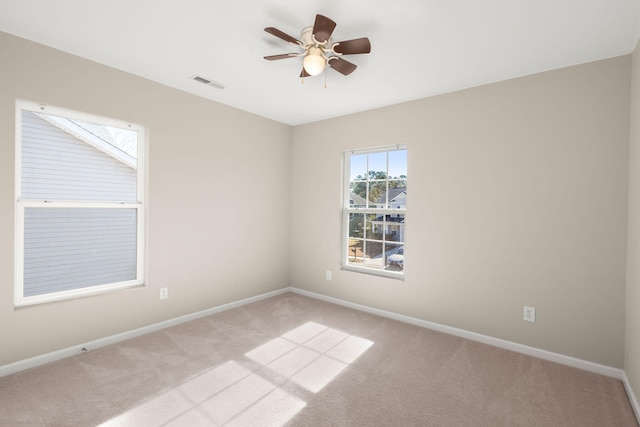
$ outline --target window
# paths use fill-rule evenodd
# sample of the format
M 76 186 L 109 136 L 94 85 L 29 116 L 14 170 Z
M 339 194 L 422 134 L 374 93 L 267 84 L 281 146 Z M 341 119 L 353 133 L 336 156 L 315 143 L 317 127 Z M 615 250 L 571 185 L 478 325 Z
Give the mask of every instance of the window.
M 405 220 L 407 189 L 407 148 L 402 146 L 362 151 L 352 151 L 345 153 L 345 175 L 343 216 L 344 244 L 343 266 L 347 269 L 393 277 L 402 278 L 404 273 Z
M 144 258 L 144 171 L 145 129 L 141 126 L 47 106 L 18 101 L 16 112 L 16 252 L 15 304 L 19 306 L 64 299 L 143 284 Z

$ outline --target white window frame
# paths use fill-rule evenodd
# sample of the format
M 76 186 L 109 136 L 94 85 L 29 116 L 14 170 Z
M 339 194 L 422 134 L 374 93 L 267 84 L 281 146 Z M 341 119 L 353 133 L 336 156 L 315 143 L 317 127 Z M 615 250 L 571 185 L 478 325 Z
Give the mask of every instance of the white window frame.
M 145 237 L 146 175 L 147 131 L 145 126 L 124 121 L 62 108 L 20 100 L 16 100 L 15 131 L 16 135 L 15 176 L 15 250 L 14 305 L 18 307 L 64 300 L 114 291 L 144 285 L 144 278 L 146 267 L 145 257 L 146 241 Z M 62 200 L 34 200 L 22 198 L 22 114 L 23 110 L 75 119 L 82 121 L 136 131 L 138 135 L 137 144 L 137 196 L 135 202 L 114 201 L 110 202 Z M 44 294 L 29 296 L 24 296 L 24 255 L 25 209 L 34 207 L 61 208 L 97 208 L 120 209 L 137 209 L 136 279 L 69 290 L 51 292 Z
M 364 154 L 402 150 L 408 150 L 408 145 L 397 145 L 387 146 L 365 149 L 349 150 L 344 153 L 343 192 L 343 204 L 342 208 L 343 216 L 342 231 L 341 235 L 342 239 L 342 269 L 345 270 L 404 280 L 405 274 L 404 266 L 401 271 L 392 271 L 360 265 L 349 264 L 349 223 L 350 215 L 354 213 L 362 214 L 391 215 L 400 214 L 404 215 L 405 221 L 405 227 L 403 245 L 406 244 L 406 226 L 407 208 L 397 208 L 389 207 L 387 202 L 387 208 L 375 208 L 351 207 L 350 203 L 351 185 L 350 178 L 351 156 Z

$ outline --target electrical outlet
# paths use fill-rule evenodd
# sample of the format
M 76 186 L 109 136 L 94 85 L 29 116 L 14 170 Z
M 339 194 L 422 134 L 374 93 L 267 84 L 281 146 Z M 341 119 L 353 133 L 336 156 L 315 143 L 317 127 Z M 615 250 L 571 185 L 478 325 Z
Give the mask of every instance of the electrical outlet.
M 166 287 L 160 289 L 160 299 L 167 299 L 168 297 L 168 288 Z
M 332 280 L 332 272 L 329 270 L 326 271 L 326 276 L 325 276 L 328 281 Z
M 536 314 L 536 309 L 533 307 L 524 306 L 524 310 L 523 319 L 526 321 L 531 322 L 535 322 Z

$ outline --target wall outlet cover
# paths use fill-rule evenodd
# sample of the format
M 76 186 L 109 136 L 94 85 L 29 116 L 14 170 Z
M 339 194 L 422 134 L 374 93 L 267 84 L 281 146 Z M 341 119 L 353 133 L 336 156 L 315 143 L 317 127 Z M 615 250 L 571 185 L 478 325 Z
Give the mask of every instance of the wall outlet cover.
M 535 322 L 536 316 L 536 309 L 533 307 L 524 306 L 524 310 L 523 317 L 524 320 L 530 322 Z

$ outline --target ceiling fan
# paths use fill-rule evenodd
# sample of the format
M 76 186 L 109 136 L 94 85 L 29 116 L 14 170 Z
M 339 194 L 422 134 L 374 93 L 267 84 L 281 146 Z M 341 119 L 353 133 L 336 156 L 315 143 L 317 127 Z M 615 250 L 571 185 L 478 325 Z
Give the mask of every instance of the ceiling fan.
M 349 75 L 358 67 L 354 64 L 341 58 L 342 55 L 363 54 L 370 53 L 371 47 L 369 39 L 365 37 L 351 40 L 331 43 L 330 38 L 336 26 L 334 21 L 324 15 L 316 14 L 314 26 L 303 29 L 299 40 L 273 27 L 265 27 L 266 32 L 298 47 L 301 51 L 297 53 L 290 53 L 277 55 L 265 56 L 265 60 L 277 60 L 304 56 L 301 78 L 319 75 L 328 66 L 344 75 Z

